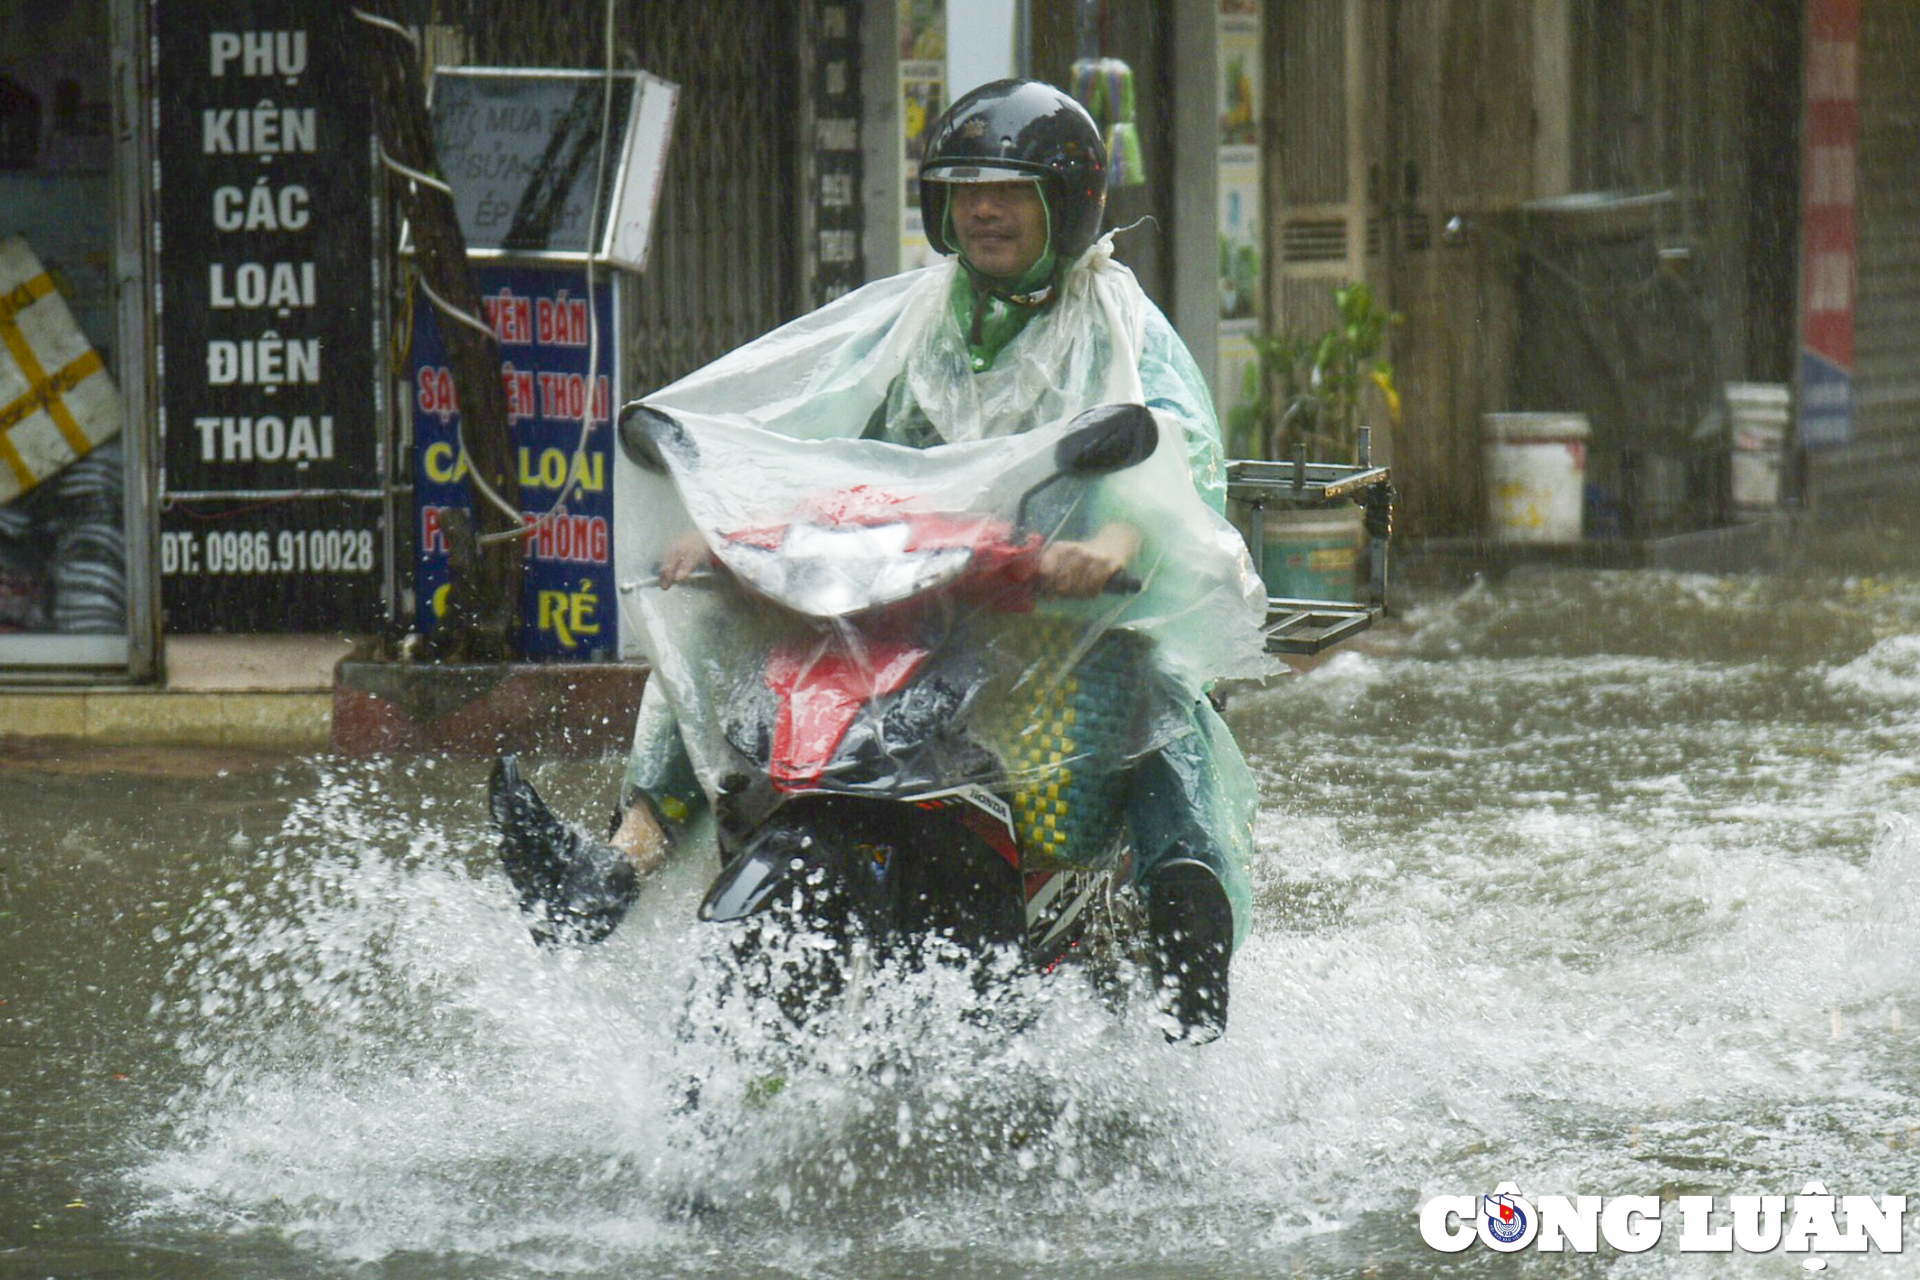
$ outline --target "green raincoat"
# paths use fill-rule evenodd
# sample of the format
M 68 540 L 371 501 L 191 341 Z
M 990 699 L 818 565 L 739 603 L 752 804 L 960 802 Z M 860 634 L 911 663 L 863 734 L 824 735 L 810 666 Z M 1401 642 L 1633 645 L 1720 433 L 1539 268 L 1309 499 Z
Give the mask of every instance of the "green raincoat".
M 1185 442 L 1184 457 L 1161 461 L 1198 496 L 1175 500 L 1150 477 L 1112 488 L 1110 513 L 1139 527 L 1159 567 L 1120 626 L 1146 638 L 1159 683 L 1184 692 L 1155 725 L 1151 745 L 1114 770 L 1078 769 L 1074 788 L 1047 787 L 1030 769 L 1014 787 L 1024 844 L 1070 865 L 1110 856 L 1116 827 L 1133 850 L 1135 880 L 1144 883 L 1169 856 L 1196 857 L 1215 869 L 1233 906 L 1236 944 L 1249 926 L 1254 786 L 1238 747 L 1203 693 L 1214 676 L 1265 675 L 1274 668 L 1259 644 L 1265 597 L 1237 534 L 1224 520 L 1225 480 L 1220 431 L 1201 372 L 1171 326 L 1113 255 L 1110 236 L 1096 243 L 1063 273 L 1052 300 L 1026 317 L 995 317 L 999 338 L 981 347 L 963 267 L 955 260 L 876 282 L 757 340 L 645 400 L 685 422 L 697 438 L 756 428 L 799 441 L 874 439 L 940 449 L 1028 431 L 1103 403 L 1144 403 Z M 624 800 L 649 804 L 677 837 L 704 812 L 712 787 L 677 723 L 671 689 L 681 665 L 661 651 L 659 620 L 642 612 L 626 630 L 643 636 L 661 677 L 649 682 L 638 720 Z M 1077 729 L 1080 753 L 1102 717 L 1125 709 L 1138 681 L 1101 657 L 1126 647 L 1102 643 L 1075 660 L 1071 689 L 1052 695 L 1079 699 L 1064 718 Z M 1007 757 L 1047 746 L 1047 733 L 1008 734 Z M 644 563 L 645 533 L 623 528 L 623 562 Z M 767 458 L 782 469 L 810 465 L 806 445 L 792 460 Z M 623 509 L 644 509 L 647 496 L 616 492 Z M 1020 712 L 1036 720 L 1062 709 L 1035 705 Z

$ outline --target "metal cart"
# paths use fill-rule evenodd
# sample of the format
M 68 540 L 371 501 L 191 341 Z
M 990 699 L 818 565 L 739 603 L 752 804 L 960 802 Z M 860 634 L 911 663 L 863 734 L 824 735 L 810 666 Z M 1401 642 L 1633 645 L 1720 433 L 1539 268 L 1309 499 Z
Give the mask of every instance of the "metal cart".
M 1357 464 L 1308 463 L 1302 457 L 1288 463 L 1236 459 L 1227 463 L 1228 498 L 1246 505 L 1250 514 L 1249 542 L 1254 565 L 1264 581 L 1265 517 L 1268 508 L 1290 509 L 1330 507 L 1354 502 L 1365 509 L 1364 525 L 1370 548 L 1366 578 L 1359 584 L 1358 600 L 1342 601 L 1270 597 L 1264 629 L 1269 652 L 1298 655 L 1314 655 L 1359 635 L 1386 611 L 1389 543 L 1391 537 L 1392 493 L 1388 468 L 1369 463 L 1369 445 L 1363 428 Z

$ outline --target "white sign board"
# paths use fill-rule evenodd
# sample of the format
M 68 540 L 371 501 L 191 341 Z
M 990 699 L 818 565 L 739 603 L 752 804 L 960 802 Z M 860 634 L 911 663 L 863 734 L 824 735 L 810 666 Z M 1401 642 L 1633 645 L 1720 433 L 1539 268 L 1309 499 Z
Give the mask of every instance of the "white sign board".
M 598 260 L 639 271 L 647 257 L 677 96 L 676 86 L 645 73 L 462 67 L 436 69 L 431 96 L 431 117 L 438 162 L 453 192 L 455 209 L 472 258 L 506 258 L 529 263 Z M 403 231 L 403 253 L 412 249 Z
M 677 96 L 677 86 L 641 72 L 627 136 L 621 182 L 614 199 L 612 225 L 606 257 L 637 272 L 644 270 L 662 183 Z

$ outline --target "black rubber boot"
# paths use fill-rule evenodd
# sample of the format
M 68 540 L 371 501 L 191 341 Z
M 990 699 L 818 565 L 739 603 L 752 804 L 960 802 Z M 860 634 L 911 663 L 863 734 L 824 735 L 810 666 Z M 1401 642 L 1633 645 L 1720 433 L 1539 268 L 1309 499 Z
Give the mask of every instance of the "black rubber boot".
M 1155 977 L 1164 1007 L 1179 1022 L 1179 1032 L 1168 1032 L 1169 1041 L 1203 1044 L 1218 1038 L 1226 1030 L 1233 928 L 1232 911 L 1224 890 L 1212 869 L 1196 859 L 1177 857 L 1155 868 L 1144 895 Z
M 597 942 L 609 935 L 625 916 L 638 894 L 638 877 L 631 860 L 612 846 L 589 839 L 554 815 L 521 773 L 514 755 L 497 759 L 489 783 L 490 814 L 500 833 L 501 863 L 519 894 L 520 908 L 532 918 L 531 933 L 540 944 Z

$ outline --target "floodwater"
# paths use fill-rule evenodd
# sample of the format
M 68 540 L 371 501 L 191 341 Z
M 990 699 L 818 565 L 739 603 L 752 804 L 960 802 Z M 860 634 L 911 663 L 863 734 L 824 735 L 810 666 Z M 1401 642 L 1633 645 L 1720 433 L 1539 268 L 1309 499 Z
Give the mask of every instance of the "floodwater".
M 1434 1195 L 1476 1195 L 1511 1180 L 1525 1196 L 1794 1195 L 1816 1178 L 1836 1197 L 1920 1192 L 1920 573 L 1832 556 L 1773 578 L 1541 571 L 1413 601 L 1399 621 L 1307 674 L 1237 697 L 1229 715 L 1263 784 L 1254 933 L 1236 961 L 1231 1033 L 1200 1052 L 1175 1048 L 1070 983 L 1053 983 L 1020 1035 L 960 1014 L 973 988 L 949 974 L 882 989 L 890 1015 L 825 1044 L 776 1091 L 699 987 L 698 869 L 676 871 L 606 946 L 564 955 L 532 947 L 485 847 L 482 764 L 11 748 L 0 777 L 0 1277 L 1005 1277 L 1692 1276 L 1914 1275 L 1916 1254 L 1682 1253 L 1677 1212 L 1651 1252 L 1438 1254 L 1420 1240 L 1417 1207 Z M 616 783 L 613 763 L 535 770 L 558 808 L 597 823 Z

